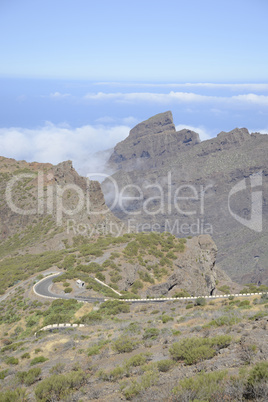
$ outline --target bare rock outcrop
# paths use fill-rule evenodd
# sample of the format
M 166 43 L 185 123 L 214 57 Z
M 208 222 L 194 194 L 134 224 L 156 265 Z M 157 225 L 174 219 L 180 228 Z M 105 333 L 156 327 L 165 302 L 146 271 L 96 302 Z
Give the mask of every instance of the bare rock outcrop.
M 139 124 L 131 130 L 128 137 L 123 141 L 116 145 L 109 161 L 110 168 L 124 169 L 126 171 L 130 171 L 134 169 L 141 169 L 145 166 L 152 167 L 156 166 L 156 159 L 159 164 L 161 159 L 175 155 L 183 150 L 200 142 L 199 135 L 193 131 L 185 129 L 177 132 L 173 120 L 172 114 L 170 111 L 158 114 Z
M 216 286 L 216 273 L 215 266 L 217 251 L 216 245 L 209 235 L 200 235 L 187 241 L 187 247 L 185 252 L 174 262 L 176 267 L 175 272 L 163 283 L 149 287 L 146 292 L 146 296 L 153 296 L 157 297 L 170 294 L 170 290 L 177 291 L 182 288 L 192 295 L 211 295 L 214 293 Z

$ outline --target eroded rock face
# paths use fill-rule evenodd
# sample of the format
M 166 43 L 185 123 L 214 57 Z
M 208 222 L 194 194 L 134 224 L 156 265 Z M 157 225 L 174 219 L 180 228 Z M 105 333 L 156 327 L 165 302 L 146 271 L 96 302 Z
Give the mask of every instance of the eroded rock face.
M 163 159 L 173 156 L 187 148 L 200 143 L 199 135 L 193 131 L 185 129 L 178 132 L 177 133 L 173 121 L 172 113 L 169 111 L 157 115 L 135 126 L 130 132 L 128 137 L 123 141 L 117 144 L 110 158 L 109 163 L 110 167 L 114 169 L 122 169 L 127 172 L 136 169 L 141 170 L 146 167 L 155 167 Z
M 250 134 L 246 128 L 237 128 L 228 132 L 220 132 L 217 137 L 200 142 L 197 134 L 189 130 L 175 131 L 171 113 L 167 112 L 156 116 L 136 126 L 128 137 L 116 146 L 110 162 L 115 172 L 112 177 L 117 183 L 120 192 L 127 187 L 123 194 L 134 198 L 124 205 L 124 209 L 118 203 L 114 203 L 113 187 L 108 179 L 102 185 L 108 207 L 113 206 L 113 212 L 126 223 L 131 219 L 132 225 L 140 230 L 150 230 L 154 224 L 158 224 L 158 231 L 168 231 L 179 237 L 200 234 L 211 234 L 219 249 L 217 264 L 234 280 L 240 283 L 258 282 L 268 284 L 267 266 L 268 252 L 268 169 L 267 165 L 268 145 L 268 135 L 257 133 Z M 252 214 L 252 198 L 255 191 L 262 192 L 262 228 L 256 231 L 240 223 L 234 216 L 250 221 Z M 261 185 L 257 188 L 251 188 L 251 176 L 259 172 L 261 176 Z M 190 228 L 199 226 L 198 231 L 178 231 L 174 225 L 177 221 L 179 229 L 184 224 Z M 189 200 L 180 198 L 177 209 L 174 194 L 184 186 L 190 186 L 179 191 L 180 196 L 189 196 Z M 245 183 L 245 190 L 239 190 L 229 197 L 231 190 L 240 183 Z M 202 222 L 209 227 L 211 231 L 202 231 Z M 205 192 L 202 205 L 202 188 Z
M 176 291 L 182 288 L 192 295 L 212 295 L 216 287 L 216 273 L 215 266 L 217 251 L 216 245 L 209 235 L 202 235 L 193 238 L 187 241 L 187 246 L 186 250 L 175 262 L 176 269 L 174 273 L 168 278 L 166 282 L 152 286 L 147 289 L 146 295 L 158 297 L 164 295 L 168 295 L 171 290 Z

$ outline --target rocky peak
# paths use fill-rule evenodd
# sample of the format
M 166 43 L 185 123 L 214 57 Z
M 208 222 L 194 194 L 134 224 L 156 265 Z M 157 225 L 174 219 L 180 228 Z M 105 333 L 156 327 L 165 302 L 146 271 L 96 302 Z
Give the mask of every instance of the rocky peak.
M 130 132 L 130 138 L 133 138 L 131 139 L 142 137 L 147 135 L 158 134 L 166 132 L 175 132 L 175 126 L 173 122 L 173 118 L 172 113 L 171 111 L 166 111 L 168 112 L 161 113 L 154 116 L 140 123 L 133 128 Z
M 132 129 L 128 137 L 124 140 L 116 145 L 109 161 L 109 166 L 115 170 L 122 169 L 129 171 L 135 169 L 141 170 L 153 167 L 157 167 L 158 164 L 162 165 L 162 161 L 171 156 L 177 156 L 177 154 L 196 144 L 200 143 L 199 135 L 191 130 L 185 129 L 177 132 L 173 120 L 172 113 L 169 111 L 158 114 L 139 124 Z
M 223 142 L 240 143 L 244 142 L 246 140 L 250 139 L 250 134 L 247 128 L 236 128 L 228 132 L 221 132 L 217 135 L 217 139 L 223 141 Z

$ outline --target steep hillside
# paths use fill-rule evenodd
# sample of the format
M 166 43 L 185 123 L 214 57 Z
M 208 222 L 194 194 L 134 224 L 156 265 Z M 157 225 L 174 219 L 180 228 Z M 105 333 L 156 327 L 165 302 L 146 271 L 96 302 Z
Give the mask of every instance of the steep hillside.
M 90 181 L 83 177 L 79 176 L 72 166 L 72 161 L 63 162 L 56 166 L 50 164 L 30 163 L 0 157 L 0 191 L 1 195 L 0 208 L 0 247 L 3 253 L 9 254 L 16 250 L 23 254 L 27 247 L 27 252 L 39 252 L 47 250 L 59 250 L 64 248 L 64 241 L 80 234 L 90 237 L 99 235 L 101 233 L 110 233 L 112 224 L 118 225 L 119 222 L 106 207 L 102 192 L 98 182 Z
M 167 112 L 155 116 L 133 128 L 127 138 L 116 146 L 109 162 L 110 166 L 118 171 L 104 181 L 102 187 L 107 204 L 117 216 L 125 221 L 127 225 L 138 230 L 170 231 L 175 235 L 181 237 L 206 233 L 212 236 L 218 247 L 218 264 L 235 280 L 241 283 L 255 282 L 268 283 L 267 251 L 268 233 L 268 181 L 267 159 L 268 149 L 268 136 L 257 133 L 250 134 L 246 128 L 232 130 L 228 133 L 222 132 L 215 138 L 200 143 L 198 135 L 190 130 L 175 131 L 171 112 Z
M 211 300 L 207 305 L 202 298 L 198 303 L 178 302 L 131 304 L 115 300 L 93 305 L 79 303 L 75 300 L 61 300 L 47 301 L 33 300 L 28 291 L 20 287 L 6 300 L 0 304 L 0 401 L 48 401 L 107 401 L 116 402 L 128 400 L 139 401 L 239 401 L 256 401 L 263 402 L 267 400 L 268 363 L 268 346 L 265 340 L 267 329 L 267 295 L 250 298 L 241 297 L 230 300 Z M 84 326 L 63 327 L 52 330 L 39 331 L 44 325 L 67 323 Z

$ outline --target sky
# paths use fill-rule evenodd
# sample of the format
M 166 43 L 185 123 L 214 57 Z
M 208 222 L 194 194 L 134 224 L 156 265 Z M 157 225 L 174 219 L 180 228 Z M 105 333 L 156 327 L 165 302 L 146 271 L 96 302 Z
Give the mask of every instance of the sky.
M 123 140 L 133 126 L 155 114 L 168 110 L 172 111 L 176 128 L 189 127 L 198 131 L 202 141 L 215 136 L 221 131 L 228 131 L 236 127 L 246 127 L 251 131 L 268 132 L 268 77 L 267 26 L 268 4 L 267 0 L 189 0 L 141 1 L 101 0 L 97 1 L 85 0 L 0 0 L 0 48 L 1 52 L 0 73 L 0 155 L 13 158 L 58 163 L 63 160 L 72 159 L 77 170 L 83 174 L 90 168 L 93 153 L 114 147 L 117 142 Z

